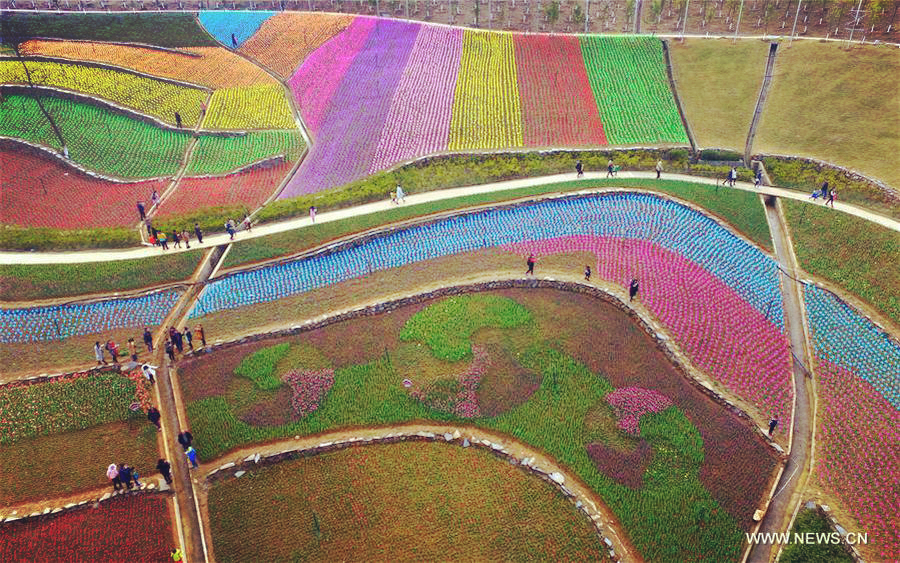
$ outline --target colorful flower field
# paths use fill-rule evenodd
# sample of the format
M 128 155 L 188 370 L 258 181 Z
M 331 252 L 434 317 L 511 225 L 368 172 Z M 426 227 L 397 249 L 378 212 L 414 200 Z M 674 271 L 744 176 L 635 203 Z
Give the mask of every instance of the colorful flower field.
M 457 29 L 360 17 L 308 55 L 288 82 L 314 142 L 308 158 L 281 197 L 291 197 L 339 186 L 402 162 L 437 152 L 561 146 L 585 147 L 612 144 L 684 144 L 688 142 L 667 79 L 660 41 L 654 38 L 536 36 Z
M 157 326 L 162 323 L 169 311 L 177 301 L 180 295 L 179 290 L 165 290 L 137 297 L 113 299 L 91 303 L 68 304 L 20 309 L 0 309 L 0 342 L 7 343 L 48 341 L 77 336 L 104 332 L 114 329 L 132 327 Z
M 265 21 L 277 14 L 277 12 L 267 11 L 200 11 L 197 16 L 200 23 L 214 38 L 227 47 L 239 47 L 253 35 Z M 232 36 L 237 41 L 237 45 L 233 45 Z
M 100 107 L 56 97 L 44 96 L 42 100 L 46 108 L 53 114 L 66 142 L 71 160 L 87 169 L 101 174 L 122 178 L 147 178 L 169 176 L 177 171 L 191 138 L 187 133 L 161 128 Z M 49 122 L 44 116 L 33 96 L 8 95 L 3 103 L 4 118 L 0 124 L 0 135 L 21 139 L 62 152 L 62 147 Z
M 296 416 L 302 417 L 318 409 L 320 403 L 334 384 L 334 369 L 326 370 L 313 370 L 291 371 L 283 377 L 284 381 L 292 390 L 291 405 Z
M 252 131 L 238 136 L 206 135 L 198 137 L 191 156 L 191 160 L 185 172 L 188 176 L 199 175 L 222 174 L 245 167 L 251 164 L 278 156 L 282 156 L 290 162 L 295 162 L 299 157 L 304 147 L 303 140 L 298 130 L 283 131 Z
M 635 387 L 617 389 L 606 396 L 606 402 L 616 411 L 618 420 L 617 426 L 627 433 L 634 435 L 640 435 L 639 423 L 642 416 L 646 414 L 652 414 L 660 412 L 674 405 L 672 401 L 656 391 Z
M 353 20 L 353 16 L 329 14 L 281 12 L 265 20 L 253 36 L 241 44 L 239 51 L 271 69 L 283 78 L 289 78 L 306 57 L 326 41 L 346 28 Z
M 193 127 L 199 122 L 201 106 L 207 98 L 207 92 L 203 89 L 183 86 L 130 73 L 70 63 L 27 61 L 27 65 L 33 84 L 63 89 L 103 99 L 151 116 L 171 125 L 176 124 L 174 113 L 179 112 L 184 126 Z M 0 60 L 0 84 L 28 84 L 22 64 L 18 61 Z
M 86 507 L 39 519 L 13 522 L 0 525 L 0 560 L 7 562 L 29 562 L 38 557 L 42 560 L 91 563 L 99 561 L 136 561 L 164 563 L 171 560 L 169 552 L 175 542 L 166 497 L 160 495 L 143 494 L 135 496 L 114 498 L 100 504 L 98 509 Z
M 204 129 L 294 129 L 296 125 L 283 87 L 277 84 L 265 84 L 243 87 L 215 89 L 211 97 L 208 110 L 202 124 Z
M 193 47 L 176 51 L 97 42 L 47 40 L 31 40 L 22 44 L 20 49 L 23 54 L 105 63 L 152 75 L 200 85 L 213 89 L 252 86 L 258 84 L 274 84 L 275 80 L 262 69 L 227 49 L 220 47 Z
M 891 495 L 900 485 L 897 469 L 900 463 L 900 344 L 839 298 L 818 286 L 806 284 L 805 299 L 814 350 L 817 357 L 818 394 L 819 398 L 815 469 L 819 484 L 838 499 L 859 520 L 859 530 L 869 533 L 873 549 L 885 561 L 900 560 L 900 508 L 895 495 Z
M 154 189 L 161 193 L 167 182 L 160 180 L 131 183 L 116 183 L 94 178 L 63 164 L 56 158 L 34 150 L 5 145 L 0 148 L 0 166 L 3 170 L 0 192 L 0 223 L 31 227 L 44 227 L 62 229 L 123 226 L 134 225 L 138 220 L 136 202 L 140 200 L 148 202 Z

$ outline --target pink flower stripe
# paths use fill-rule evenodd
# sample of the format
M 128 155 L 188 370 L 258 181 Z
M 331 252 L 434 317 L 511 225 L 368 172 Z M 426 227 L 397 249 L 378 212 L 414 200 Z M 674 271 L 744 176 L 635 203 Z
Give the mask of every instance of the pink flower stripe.
M 477 396 L 477 390 L 484 375 L 489 362 L 486 350 L 480 347 L 472 346 L 473 360 L 468 368 L 457 377 L 460 384 L 460 390 L 456 395 L 440 401 L 428 399 L 426 392 L 419 390 L 411 390 L 410 395 L 420 401 L 424 402 L 433 409 L 451 413 L 462 418 L 475 418 L 481 415 L 480 407 Z
M 335 377 L 333 368 L 315 371 L 311 370 L 295 371 L 290 371 L 283 377 L 283 381 L 289 385 L 292 391 L 291 404 L 295 414 L 302 417 L 317 410 L 322 400 L 334 384 Z
M 522 105 L 524 144 L 531 147 L 586 146 L 602 146 L 607 144 L 598 108 L 586 72 L 578 39 L 573 36 L 561 36 L 514 34 L 515 54 L 518 84 Z
M 607 403 L 615 409 L 618 420 L 618 427 L 629 434 L 639 435 L 639 422 L 641 417 L 646 414 L 658 413 L 673 405 L 672 401 L 663 395 L 655 391 L 638 387 L 628 387 L 615 390 L 606 396 Z
M 388 168 L 398 162 L 447 149 L 451 115 L 462 49 L 462 30 L 431 26 L 423 26 L 419 34 L 407 65 L 393 98 L 385 126 L 368 173 L 372 173 Z
M 792 392 L 789 373 L 790 355 L 787 339 L 777 327 L 718 278 L 685 257 L 647 241 L 583 235 L 506 245 L 507 250 L 520 254 L 534 253 L 538 256 L 577 252 L 592 252 L 598 257 L 595 276 L 626 288 L 633 276 L 639 279 L 640 291 L 637 299 L 672 333 L 682 349 L 698 367 L 738 396 L 756 406 L 763 416 L 778 416 L 782 428 L 790 428 Z M 573 265 L 573 271 L 580 271 L 581 265 Z
M 324 115 L 333 95 L 342 81 L 346 72 L 367 41 L 371 32 L 375 27 L 376 19 L 367 17 L 356 17 L 350 26 L 321 46 L 310 55 L 289 80 L 289 86 L 298 104 L 305 123 L 313 136 L 317 134 Z
M 900 561 L 900 507 L 896 494 L 900 487 L 900 413 L 868 382 L 839 366 L 818 357 L 819 393 L 818 427 L 816 433 L 816 471 L 819 483 L 844 503 L 859 521 L 861 531 L 870 533 L 869 542 L 879 554 L 879 561 Z

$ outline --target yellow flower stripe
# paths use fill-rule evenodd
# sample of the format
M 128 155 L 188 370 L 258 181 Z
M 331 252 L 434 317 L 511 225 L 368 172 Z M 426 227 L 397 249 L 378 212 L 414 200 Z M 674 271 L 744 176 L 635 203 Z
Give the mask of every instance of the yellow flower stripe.
M 462 55 L 455 93 L 448 146 L 450 150 L 510 148 L 524 146 L 521 107 L 517 83 L 517 76 L 512 35 L 508 33 L 488 32 L 466 30 L 464 34 Z
M 180 50 L 200 56 L 194 56 L 161 50 L 97 42 L 30 40 L 21 45 L 22 54 L 57 57 L 106 63 L 153 75 L 202 85 L 213 89 L 275 83 L 275 79 L 254 64 L 227 49 L 219 47 L 193 47 Z
M 296 125 L 283 89 L 280 85 L 264 85 L 248 87 L 220 89 L 215 91 L 212 96 L 206 118 L 203 123 L 203 127 L 209 129 L 295 129 Z
M 107 100 L 157 118 L 169 124 L 175 124 L 175 111 L 179 112 L 184 127 L 194 127 L 199 120 L 201 104 L 206 100 L 208 93 L 204 90 L 175 85 L 149 78 L 112 70 L 63 63 L 26 61 L 33 82 L 38 85 L 60 88 Z M 0 84 L 27 84 L 25 72 L 20 61 L 5 60 L 0 62 Z
M 277 73 L 283 78 L 289 78 L 306 57 L 326 41 L 350 25 L 355 16 L 330 14 L 283 12 L 277 14 L 266 20 L 255 34 L 240 47 L 239 51 L 248 55 Z

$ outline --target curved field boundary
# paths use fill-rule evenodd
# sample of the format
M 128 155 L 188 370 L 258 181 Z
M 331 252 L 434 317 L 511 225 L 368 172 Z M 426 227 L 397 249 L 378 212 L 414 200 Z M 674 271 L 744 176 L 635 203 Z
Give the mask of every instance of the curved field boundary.
M 205 465 L 207 483 L 239 477 L 246 471 L 262 464 L 278 463 L 299 452 L 305 456 L 316 455 L 355 446 L 394 443 L 404 441 L 429 441 L 442 442 L 460 447 L 478 447 L 489 451 L 500 458 L 520 466 L 556 488 L 590 519 L 602 541 L 606 544 L 613 561 L 638 562 L 643 560 L 628 538 L 614 514 L 606 507 L 601 498 L 567 469 L 540 451 L 508 436 L 476 427 L 426 424 L 399 424 L 385 427 L 335 431 L 295 440 L 284 440 L 260 446 L 252 446 L 227 454 L 226 459 L 234 459 L 209 471 L 209 464 Z M 206 510 L 202 521 L 209 522 L 209 517 L 205 494 L 201 503 Z
M 662 40 L 662 47 L 667 75 L 676 106 L 689 141 L 692 153 L 697 153 L 697 145 L 691 128 L 684 111 L 678 92 L 674 76 L 668 40 Z
M 98 43 L 117 46 L 138 48 L 158 51 L 192 57 L 199 58 L 202 56 L 184 49 L 188 47 L 178 48 L 168 47 L 137 42 L 122 42 L 102 40 L 76 39 L 70 39 L 55 37 L 48 37 L 30 36 L 26 41 L 38 41 L 93 44 Z
M 157 485 L 144 478 L 145 482 L 140 488 L 130 489 L 127 493 L 116 491 L 109 491 L 109 487 L 74 495 L 65 499 L 69 501 L 64 504 L 44 508 L 40 510 L 21 515 L 9 513 L 4 516 L 0 516 L 0 525 L 17 521 L 38 521 L 51 518 L 59 514 L 82 509 L 90 505 L 95 508 L 101 503 L 117 497 L 153 494 L 159 494 L 168 496 L 172 494 L 158 490 Z M 43 506 L 47 504 L 44 500 L 39 502 L 22 505 L 12 505 L 3 510 L 19 512 L 32 506 L 39 505 Z

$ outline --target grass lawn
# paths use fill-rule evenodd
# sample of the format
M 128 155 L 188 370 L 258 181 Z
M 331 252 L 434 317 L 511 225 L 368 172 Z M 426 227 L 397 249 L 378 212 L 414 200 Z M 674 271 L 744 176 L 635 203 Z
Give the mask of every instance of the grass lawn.
M 767 249 L 771 250 L 771 241 L 763 209 L 756 193 L 732 190 L 717 190 L 712 186 L 681 181 L 642 179 L 617 179 L 613 180 L 586 180 L 549 184 L 543 186 L 474 195 L 405 207 L 398 207 L 386 212 L 349 218 L 250 240 L 234 243 L 222 266 L 226 268 L 295 253 L 314 247 L 336 238 L 396 222 L 430 214 L 547 193 L 573 191 L 598 187 L 617 187 L 632 188 L 669 194 L 697 205 L 726 221 L 745 236 Z
M 603 302 L 590 309 L 564 292 L 534 290 L 517 295 L 543 295 L 550 303 L 542 308 L 525 305 L 532 318 L 521 315 L 522 306 L 499 291 L 459 297 L 463 306 L 441 306 L 452 299 L 433 301 L 411 315 L 403 310 L 336 325 L 287 339 L 245 346 L 245 357 L 288 341 L 299 350 L 293 369 L 304 370 L 330 365 L 334 370 L 333 382 L 317 397 L 314 411 L 285 420 L 284 411 L 294 407 L 293 399 L 310 397 L 308 392 L 294 388 L 290 403 L 279 397 L 280 389 L 262 390 L 247 377 L 232 374 L 243 358 L 233 349 L 181 363 L 179 370 L 190 422 L 202 459 L 209 460 L 241 444 L 294 435 L 307 435 L 350 426 L 367 426 L 419 420 L 446 420 L 477 425 L 503 432 L 544 451 L 569 468 L 603 497 L 622 522 L 634 544 L 651 562 L 703 557 L 721 561 L 737 559 L 743 534 L 774 466 L 774 457 L 740 420 L 730 416 L 683 380 L 646 334 L 632 326 L 626 314 Z M 604 400 L 616 387 L 605 374 L 607 368 L 622 386 L 642 386 L 669 397 L 676 405 L 641 417 L 639 435 L 624 437 L 617 424 L 618 415 Z M 628 449 L 643 442 L 652 454 L 637 471 L 642 483 L 636 488 L 604 470 L 608 460 L 590 457 L 588 445 L 608 445 L 606 458 L 626 459 L 633 453 Z M 402 348 L 414 344 L 430 356 L 456 357 L 467 333 L 472 355 L 448 364 L 445 373 L 427 373 L 438 381 L 417 379 Z M 597 373 L 558 347 L 558 339 L 568 340 L 573 331 L 583 332 L 602 367 Z M 482 414 L 446 406 L 477 400 Z M 485 322 L 462 323 L 452 313 L 461 309 Z M 494 368 L 492 347 L 506 350 L 500 370 Z M 565 318 L 580 315 L 593 322 L 566 327 Z M 609 346 L 629 351 L 608 363 Z M 473 376 L 483 383 L 475 398 L 469 385 Z M 260 421 L 260 412 L 273 411 L 267 423 L 254 423 L 247 414 Z M 741 479 L 724 479 L 716 485 L 718 475 L 741 472 Z M 264 369 L 278 374 L 281 354 Z M 449 340 L 429 335 L 455 331 L 463 333 Z M 625 317 L 618 325 L 606 322 L 608 316 Z M 345 349 L 355 350 L 355 363 L 343 353 Z M 628 377 L 628 373 L 647 372 L 647 378 Z M 514 379 L 538 384 L 507 385 Z M 413 381 L 408 389 L 402 382 L 407 376 Z M 487 349 L 486 366 L 479 350 Z
M 670 52 L 676 85 L 686 118 L 691 126 L 697 145 L 702 148 L 729 148 L 743 153 L 760 88 L 764 77 L 769 42 L 746 39 L 733 44 L 731 39 L 688 39 L 684 42 L 670 41 Z
M 198 266 L 203 250 L 187 252 L 143 259 L 77 264 L 19 265 L 0 265 L 0 299 L 7 301 L 26 301 L 98 293 L 126 291 L 189 279 Z
M 863 300 L 899 326 L 900 322 L 900 233 L 861 219 L 823 207 L 785 200 L 784 208 L 800 265 L 803 269 L 832 283 Z
M 890 46 L 854 46 L 849 52 L 842 44 L 799 41 L 789 48 L 783 44 L 777 54 L 771 90 L 762 116 L 753 151 L 759 152 L 813 157 L 844 166 L 880 180 L 895 188 L 900 188 L 900 167 L 896 158 L 900 151 L 900 85 L 896 78 L 900 73 L 900 54 Z
M 812 544 L 790 543 L 785 548 L 779 560 L 783 563 L 803 563 L 813 561 L 819 561 L 833 563 L 851 563 L 855 560 L 842 546 L 826 543 Z M 833 531 L 829 522 L 824 515 L 817 510 L 804 508 L 798 514 L 790 531 L 792 535 L 809 533 L 820 534 L 831 534 Z
M 215 555 L 218 561 L 294 561 L 298 560 L 413 561 L 502 560 L 605 561 L 609 558 L 591 522 L 560 493 L 529 473 L 498 458 L 484 450 L 437 443 L 407 442 L 398 444 L 361 446 L 285 462 L 252 471 L 243 477 L 216 483 L 209 492 L 209 507 Z

